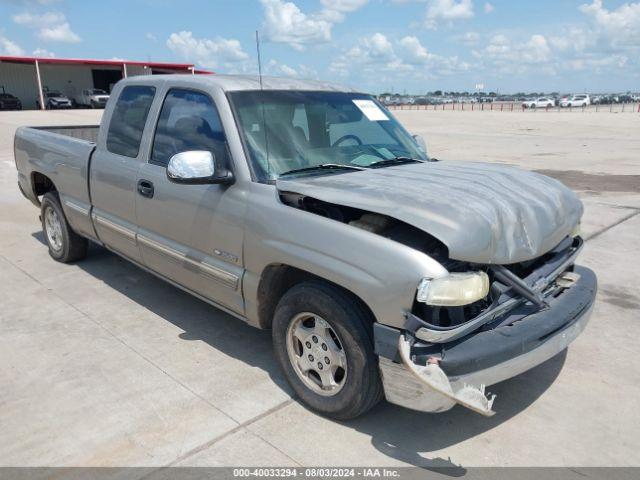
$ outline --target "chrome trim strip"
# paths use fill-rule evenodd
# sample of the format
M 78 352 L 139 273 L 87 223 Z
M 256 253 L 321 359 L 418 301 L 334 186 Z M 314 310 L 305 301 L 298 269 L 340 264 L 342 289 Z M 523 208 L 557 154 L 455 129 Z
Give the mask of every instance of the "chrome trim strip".
M 468 322 L 463 324 L 458 327 L 445 330 L 437 330 L 424 327 L 419 328 L 415 333 L 416 337 L 424 341 L 432 343 L 442 343 L 452 341 L 462 337 L 470 332 L 491 321 L 500 315 L 512 310 L 525 301 L 525 298 L 511 298 L 493 309 L 489 310 Z M 581 244 L 566 260 L 548 275 L 536 283 L 533 289 L 537 294 L 545 290 L 549 284 L 553 281 L 571 265 L 574 263 L 576 258 L 582 249 L 584 244 Z
M 235 275 L 224 270 L 209 264 L 205 262 L 200 262 L 198 265 L 203 274 L 212 277 L 233 288 L 234 290 L 237 289 L 239 278 Z
M 174 249 L 142 235 L 137 236 L 139 242 L 144 245 L 179 261 L 184 262 L 198 269 L 200 273 L 212 278 L 236 290 L 238 286 L 239 277 L 218 267 L 209 264 L 203 261 L 199 262 L 190 258 L 178 251 Z
M 138 240 L 140 243 L 158 251 L 180 261 L 184 260 L 186 257 L 179 252 L 175 250 L 165 246 L 145 236 L 138 234 Z
M 88 216 L 89 214 L 89 209 L 83 207 L 69 200 L 65 200 L 65 205 L 71 209 L 83 215 Z
M 93 214 L 93 220 L 97 223 L 106 228 L 118 233 L 129 240 L 136 244 L 136 233 L 132 230 L 117 224 L 107 219 L 96 214 Z

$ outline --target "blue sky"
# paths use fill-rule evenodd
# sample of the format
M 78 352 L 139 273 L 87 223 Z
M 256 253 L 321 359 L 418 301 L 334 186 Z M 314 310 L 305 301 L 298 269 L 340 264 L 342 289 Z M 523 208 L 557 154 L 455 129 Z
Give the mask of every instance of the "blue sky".
M 261 31 L 263 67 L 268 74 L 327 79 L 375 92 L 391 90 L 418 93 L 436 89 L 472 91 L 477 83 L 484 83 L 486 91 L 640 91 L 640 3 L 609 0 L 540 0 L 536 1 L 420 0 L 137 0 L 97 2 L 73 0 L 0 0 L 0 54 L 30 55 L 164 61 L 187 61 L 221 73 L 257 73 L 254 32 Z

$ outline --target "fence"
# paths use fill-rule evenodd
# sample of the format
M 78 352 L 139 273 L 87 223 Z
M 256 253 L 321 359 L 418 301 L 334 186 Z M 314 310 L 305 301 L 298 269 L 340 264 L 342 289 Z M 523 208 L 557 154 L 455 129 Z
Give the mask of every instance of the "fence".
M 496 111 L 503 112 L 507 111 L 511 112 L 515 111 L 544 112 L 573 112 L 577 111 L 582 112 L 597 112 L 604 111 L 612 113 L 640 113 L 640 103 L 634 103 L 610 104 L 602 105 L 598 104 L 581 107 L 562 107 L 558 106 L 538 108 L 526 108 L 519 102 L 495 102 L 493 103 L 446 103 L 434 105 L 418 105 L 414 104 L 398 105 L 388 105 L 387 108 L 391 110 L 403 110 L 464 111 Z

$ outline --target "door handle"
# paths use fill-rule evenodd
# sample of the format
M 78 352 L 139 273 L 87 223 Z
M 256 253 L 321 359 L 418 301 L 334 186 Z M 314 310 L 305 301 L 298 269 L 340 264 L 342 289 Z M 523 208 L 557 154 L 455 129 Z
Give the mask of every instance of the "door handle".
M 154 192 L 154 186 L 152 182 L 148 180 L 142 179 L 137 182 L 137 189 L 140 195 L 150 198 L 153 198 Z

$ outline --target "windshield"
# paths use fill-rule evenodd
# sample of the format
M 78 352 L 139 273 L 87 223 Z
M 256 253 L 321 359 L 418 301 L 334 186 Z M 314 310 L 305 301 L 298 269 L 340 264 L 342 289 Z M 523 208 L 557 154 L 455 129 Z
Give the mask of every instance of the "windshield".
M 103 90 L 99 89 L 95 89 L 88 91 L 93 95 L 107 95 L 107 92 Z
M 272 180 L 288 172 L 304 170 L 295 174 L 319 174 L 342 173 L 372 166 L 391 165 L 396 157 L 426 160 L 426 154 L 420 150 L 414 139 L 391 115 L 386 109 L 368 95 L 337 92 L 271 91 L 242 91 L 229 94 L 237 118 L 238 126 L 248 151 L 253 171 L 260 181 Z M 331 165 L 335 168 L 309 171 L 319 165 Z M 355 168 L 338 168 L 342 166 Z
M 55 91 L 49 91 L 51 92 L 47 92 L 46 95 L 48 97 L 60 97 L 63 95 L 59 92 Z

